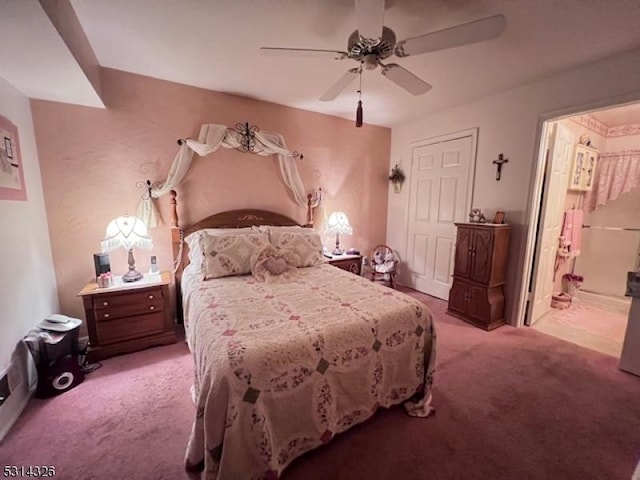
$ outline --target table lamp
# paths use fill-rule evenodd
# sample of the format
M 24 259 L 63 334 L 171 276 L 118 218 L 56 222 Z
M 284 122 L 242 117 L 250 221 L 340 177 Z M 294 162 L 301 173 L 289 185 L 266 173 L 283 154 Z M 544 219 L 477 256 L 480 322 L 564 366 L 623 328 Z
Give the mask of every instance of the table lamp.
M 105 236 L 101 243 L 101 248 L 103 253 L 109 252 L 121 247 L 128 251 L 128 271 L 122 278 L 123 282 L 132 282 L 140 280 L 143 276 L 141 273 L 135 270 L 135 265 L 132 248 L 152 249 L 153 245 L 152 240 L 148 233 L 147 228 L 143 221 L 139 218 L 130 216 L 121 216 L 112 220 L 107 227 Z
M 327 222 L 325 230 L 328 233 L 336 233 L 336 246 L 332 254 L 335 255 L 342 255 L 344 252 L 340 249 L 339 240 L 339 235 L 344 234 L 351 235 L 353 231 L 346 214 L 341 211 L 336 211 L 331 213 Z

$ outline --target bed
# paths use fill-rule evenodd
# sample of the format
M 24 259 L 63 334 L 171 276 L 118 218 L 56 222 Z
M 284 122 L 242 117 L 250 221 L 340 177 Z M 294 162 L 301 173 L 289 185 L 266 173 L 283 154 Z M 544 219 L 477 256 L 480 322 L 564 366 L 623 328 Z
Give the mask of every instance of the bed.
M 277 479 L 289 463 L 302 454 L 330 441 L 334 436 L 371 417 L 378 408 L 403 404 L 409 415 L 425 417 L 432 413 L 431 399 L 436 337 L 430 312 L 425 305 L 409 296 L 325 263 L 289 269 L 286 273 L 266 280 L 251 273 L 208 278 L 207 259 L 198 265 L 183 239 L 197 234 L 201 245 L 208 241 L 222 242 L 215 232 L 231 228 L 239 230 L 219 236 L 260 237 L 251 230 L 266 232 L 270 242 L 293 235 L 288 228 L 304 230 L 300 235 L 313 237 L 312 230 L 302 228 L 291 218 L 260 210 L 241 210 L 214 215 L 186 229 L 180 228 L 173 211 L 174 255 L 184 259 L 176 275 L 188 345 L 193 355 L 195 371 L 192 393 L 196 411 L 185 459 L 186 469 L 200 471 L 205 479 Z

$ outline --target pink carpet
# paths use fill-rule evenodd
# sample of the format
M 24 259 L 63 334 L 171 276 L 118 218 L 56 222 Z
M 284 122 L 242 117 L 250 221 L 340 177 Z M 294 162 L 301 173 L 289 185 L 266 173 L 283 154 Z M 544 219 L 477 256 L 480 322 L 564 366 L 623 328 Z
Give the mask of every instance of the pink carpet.
M 426 419 L 409 418 L 400 407 L 380 412 L 369 421 L 341 435 L 327 445 L 299 458 L 284 473 L 283 480 L 368 479 L 492 479 L 629 480 L 640 457 L 640 378 L 618 371 L 616 359 L 554 338 L 531 329 L 503 327 L 487 333 L 444 314 L 445 303 L 420 294 L 414 294 L 432 308 L 438 332 L 438 368 L 433 400 L 438 414 Z M 0 465 L 55 465 L 58 479 L 146 479 L 171 480 L 188 478 L 181 465 L 193 414 L 189 391 L 192 378 L 192 362 L 185 344 L 181 343 L 109 359 L 79 387 L 51 400 L 33 400 L 0 447 Z

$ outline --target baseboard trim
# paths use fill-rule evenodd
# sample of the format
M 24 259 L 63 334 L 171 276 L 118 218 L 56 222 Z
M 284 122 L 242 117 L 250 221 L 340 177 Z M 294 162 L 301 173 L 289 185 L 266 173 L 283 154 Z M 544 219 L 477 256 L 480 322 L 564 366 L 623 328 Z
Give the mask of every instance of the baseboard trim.
M 17 389 L 12 392 L 0 409 L 0 444 L 9 432 L 24 410 L 35 391 L 35 386 L 31 386 L 30 388 L 24 388 L 25 383 L 22 383 Z

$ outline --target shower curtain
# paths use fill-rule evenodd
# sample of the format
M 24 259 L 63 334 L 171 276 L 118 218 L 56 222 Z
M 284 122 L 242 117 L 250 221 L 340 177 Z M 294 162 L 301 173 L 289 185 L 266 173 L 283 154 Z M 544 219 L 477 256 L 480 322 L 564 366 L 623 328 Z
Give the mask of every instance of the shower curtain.
M 640 210 L 637 206 L 640 201 L 640 150 L 629 150 L 620 152 L 603 153 L 599 157 L 595 174 L 593 190 L 586 193 L 583 206 L 585 213 L 584 228 L 582 234 L 582 248 L 581 255 L 577 257 L 574 269 L 575 273 L 584 276 L 583 290 L 614 297 L 623 297 L 626 289 L 626 278 L 627 272 L 636 268 L 640 244 Z
M 618 198 L 621 194 L 626 193 L 636 188 L 640 187 L 640 150 L 627 150 L 627 151 L 604 153 L 599 156 L 592 190 L 585 194 L 584 208 L 588 213 L 594 210 L 598 207 Z

